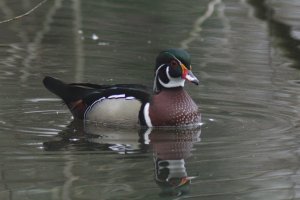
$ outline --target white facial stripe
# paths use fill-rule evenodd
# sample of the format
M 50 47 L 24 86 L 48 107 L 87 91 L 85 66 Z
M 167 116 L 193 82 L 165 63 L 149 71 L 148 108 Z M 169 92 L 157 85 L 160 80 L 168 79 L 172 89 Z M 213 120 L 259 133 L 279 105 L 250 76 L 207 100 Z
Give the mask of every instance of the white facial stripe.
M 143 112 L 145 121 L 147 126 L 149 127 L 153 127 L 152 124 L 149 114 L 149 108 L 150 104 L 148 103 L 146 104 L 145 105 Z
M 158 78 L 158 73 L 160 69 L 161 68 L 165 65 L 163 64 L 159 66 L 156 71 L 154 80 L 153 89 L 154 92 L 157 92 L 157 86 L 156 82 Z
M 159 81 L 162 86 L 166 88 L 182 87 L 184 87 L 185 80 L 180 77 L 176 78 L 171 77 L 169 74 L 169 67 L 167 67 L 166 72 L 167 76 L 169 80 L 169 82 L 167 83 L 165 83 L 158 78 Z
M 175 59 L 180 63 L 178 64 L 183 65 L 181 61 L 175 57 L 173 58 Z
M 182 64 L 180 60 L 178 59 L 172 54 L 168 52 L 164 52 L 170 55 L 181 64 Z
M 171 77 L 169 73 L 169 67 L 167 67 L 166 72 L 167 76 L 169 80 L 169 82 L 168 83 L 164 83 L 158 76 L 158 73 L 162 66 L 163 68 L 164 64 L 162 64 L 157 68 L 154 81 L 153 89 L 156 93 L 157 89 L 157 85 L 156 84 L 157 78 L 159 82 L 163 87 L 168 88 L 180 87 L 184 87 L 185 80 L 180 77 L 176 78 Z M 172 54 L 168 52 L 165 52 L 168 54 L 172 56 L 180 65 L 181 66 L 185 66 L 181 61 Z M 188 79 L 190 81 L 196 80 L 189 75 L 187 75 L 186 79 Z

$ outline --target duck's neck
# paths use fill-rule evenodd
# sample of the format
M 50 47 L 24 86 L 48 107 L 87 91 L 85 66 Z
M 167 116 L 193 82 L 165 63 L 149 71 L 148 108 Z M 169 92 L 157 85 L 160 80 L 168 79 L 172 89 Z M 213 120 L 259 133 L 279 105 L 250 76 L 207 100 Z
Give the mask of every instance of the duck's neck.
M 183 87 L 175 87 L 171 88 L 163 88 L 160 90 L 156 92 L 155 91 L 155 95 L 157 95 L 161 93 L 174 93 L 175 94 L 179 92 L 183 92 L 184 91 Z

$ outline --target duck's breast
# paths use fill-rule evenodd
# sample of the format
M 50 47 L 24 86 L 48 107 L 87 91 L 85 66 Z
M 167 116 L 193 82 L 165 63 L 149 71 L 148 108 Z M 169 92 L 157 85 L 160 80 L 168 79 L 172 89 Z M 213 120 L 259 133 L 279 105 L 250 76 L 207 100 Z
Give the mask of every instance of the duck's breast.
M 154 96 L 151 102 L 149 110 L 149 115 L 153 126 L 182 126 L 187 125 L 200 124 L 201 118 L 199 110 L 197 105 L 187 93 L 182 88 L 177 90 L 173 90 L 163 91 L 158 94 Z

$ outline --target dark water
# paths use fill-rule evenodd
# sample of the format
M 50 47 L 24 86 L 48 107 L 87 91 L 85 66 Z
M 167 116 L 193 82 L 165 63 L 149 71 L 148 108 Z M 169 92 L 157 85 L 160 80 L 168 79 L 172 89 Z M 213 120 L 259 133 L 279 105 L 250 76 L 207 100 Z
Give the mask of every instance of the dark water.
M 299 88 L 300 2 L 296 0 L 240 0 L 148 1 L 144 0 L 110 1 L 50 0 L 32 14 L 20 20 L 0 25 L 0 199 L 67 199 L 201 199 L 205 200 L 228 199 L 300 199 L 300 174 L 299 123 L 300 103 Z M 46 75 L 54 76 L 69 82 L 88 82 L 108 84 L 119 83 L 141 83 L 152 87 L 154 59 L 158 51 L 171 47 L 185 47 L 192 55 L 193 71 L 201 80 L 200 87 L 187 84 L 187 89 L 202 110 L 203 122 L 201 129 L 162 130 L 149 130 L 87 125 L 72 122 L 70 113 L 62 103 L 42 86 L 41 80 Z M 29 10 L 37 4 L 39 0 L 0 0 L 0 20 L 8 19 Z

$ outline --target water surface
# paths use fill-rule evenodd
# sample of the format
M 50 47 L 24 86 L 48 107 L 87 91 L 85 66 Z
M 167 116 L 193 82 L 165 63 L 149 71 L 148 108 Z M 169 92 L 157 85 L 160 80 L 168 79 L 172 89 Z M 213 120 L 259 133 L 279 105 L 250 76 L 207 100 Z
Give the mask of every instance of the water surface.
M 299 2 L 278 0 L 261 1 L 255 0 L 210 0 L 182 1 L 176 0 L 156 1 L 106 1 L 54 0 L 45 3 L 33 13 L 23 19 L 0 25 L 0 128 L 0 199 L 202 199 L 212 200 L 217 199 L 300 199 L 299 186 L 299 103 L 299 86 L 300 80 L 298 55 L 299 49 Z M 186 88 L 201 109 L 203 120 L 202 129 L 147 130 L 138 128 L 132 129 L 121 127 L 86 126 L 72 121 L 71 115 L 62 102 L 44 88 L 41 81 L 46 74 L 71 82 L 87 82 L 107 84 L 122 83 L 139 83 L 152 87 L 154 60 L 159 51 L 171 47 L 186 48 L 192 55 L 193 72 L 202 80 L 200 87 L 186 83 Z M 0 19 L 7 19 L 25 12 L 37 4 L 38 0 L 0 0 Z

